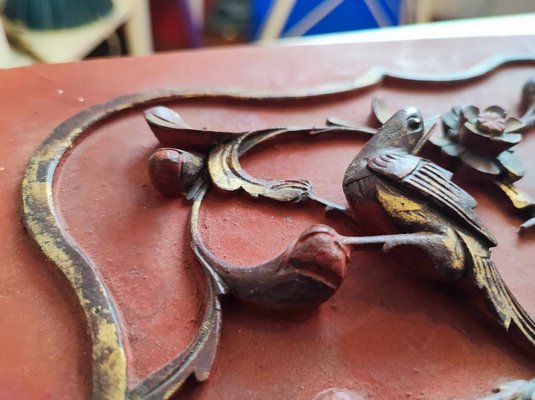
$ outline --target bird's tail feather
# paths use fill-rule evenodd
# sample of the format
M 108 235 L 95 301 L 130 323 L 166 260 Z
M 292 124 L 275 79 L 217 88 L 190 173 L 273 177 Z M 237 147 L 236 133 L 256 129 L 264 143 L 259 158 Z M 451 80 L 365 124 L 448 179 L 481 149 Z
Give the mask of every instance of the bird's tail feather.
M 520 305 L 503 280 L 499 273 L 495 264 L 489 257 L 475 256 L 473 270 L 477 286 L 486 292 L 486 297 L 498 315 L 501 323 L 507 331 L 514 324 L 528 341 L 535 347 L 535 322 L 525 309 Z

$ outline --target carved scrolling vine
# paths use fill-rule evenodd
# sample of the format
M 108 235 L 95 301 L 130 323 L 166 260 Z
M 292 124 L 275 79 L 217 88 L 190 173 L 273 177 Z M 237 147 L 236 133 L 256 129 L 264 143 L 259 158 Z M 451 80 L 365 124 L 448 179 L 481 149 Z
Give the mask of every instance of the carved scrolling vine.
M 356 204 L 368 195 L 364 184 L 359 194 L 349 187 L 366 176 L 374 176 L 377 200 L 395 218 L 397 202 L 390 200 L 398 196 L 396 179 L 422 194 L 428 188 L 427 201 L 421 204 L 423 213 L 436 213 L 435 207 L 450 207 L 453 222 L 446 221 L 447 228 L 435 230 L 428 226 L 422 234 L 353 238 L 341 236 L 327 226 L 313 226 L 282 254 L 260 265 L 239 269 L 216 258 L 204 245 L 198 230 L 198 214 L 204 196 L 212 184 L 223 190 L 243 190 L 253 196 L 261 196 L 284 202 L 316 201 L 328 208 L 347 213 L 344 207 L 321 198 L 315 193 L 309 182 L 300 180 L 262 180 L 249 175 L 240 166 L 239 158 L 256 145 L 281 135 L 346 133 L 372 136 L 377 143 L 388 129 L 388 122 L 377 132 L 373 128 L 351 126 L 335 121 L 323 128 L 287 128 L 235 133 L 197 130 L 190 127 L 177 115 L 164 108 L 156 108 L 146 112 L 147 121 L 165 148 L 158 150 L 150 160 L 151 177 L 157 188 L 169 196 L 183 195 L 193 201 L 191 220 L 192 249 L 206 273 L 206 295 L 203 319 L 196 337 L 180 355 L 132 389 L 127 388 L 127 365 L 121 337 L 121 328 L 113 301 L 95 267 L 63 229 L 54 204 L 52 185 L 59 164 L 69 148 L 94 124 L 128 109 L 163 102 L 192 99 L 225 99 L 249 102 L 291 101 L 359 92 L 372 86 L 403 82 L 439 85 L 459 84 L 483 77 L 506 65 L 535 65 L 535 56 L 513 55 L 491 58 L 463 72 L 443 75 L 410 75 L 374 68 L 352 81 L 281 93 L 254 92 L 235 89 L 167 90 L 124 96 L 81 112 L 58 126 L 41 145 L 29 162 L 22 185 L 24 221 L 31 235 L 48 259 L 60 270 L 74 290 L 83 309 L 92 345 L 92 391 L 94 399 L 144 398 L 149 399 L 167 398 L 179 389 L 189 375 L 194 374 L 198 380 L 207 379 L 216 351 L 221 323 L 219 296 L 228 293 L 249 302 L 278 307 L 295 307 L 321 304 L 336 291 L 345 274 L 351 248 L 379 247 L 386 250 L 398 244 L 414 243 L 434 255 L 435 265 L 439 271 L 455 276 L 455 265 L 460 269 L 470 267 L 476 270 L 476 286 L 487 292 L 500 320 L 505 327 L 515 323 L 531 341 L 535 332 L 530 318 L 500 280 L 488 256 L 492 237 L 472 213 L 473 199 L 449 181 L 451 174 L 411 154 L 416 148 L 372 154 L 367 165 L 359 164 L 346 174 L 346 196 Z M 423 122 L 418 112 L 401 116 L 406 126 L 404 138 L 414 145 L 430 132 L 428 121 Z M 520 381 L 507 384 L 492 399 L 520 398 L 534 392 L 533 383 Z M 509 193 L 516 190 L 508 181 L 502 189 L 522 209 L 522 197 Z M 426 185 L 441 181 L 448 190 L 438 196 Z M 385 108 L 375 106 L 378 120 L 385 123 L 390 115 Z M 535 106 L 531 102 L 522 121 L 526 126 L 531 123 Z M 411 220 L 398 221 L 402 225 L 419 224 L 418 215 Z M 321 249 L 325 256 L 319 261 L 311 249 Z M 461 240 L 470 254 L 459 250 Z M 481 123 L 488 127 L 492 115 Z

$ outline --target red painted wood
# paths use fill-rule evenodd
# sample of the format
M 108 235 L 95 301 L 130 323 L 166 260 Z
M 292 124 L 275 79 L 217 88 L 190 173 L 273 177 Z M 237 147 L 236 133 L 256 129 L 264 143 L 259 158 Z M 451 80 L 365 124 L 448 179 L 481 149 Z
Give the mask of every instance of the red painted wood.
M 170 54 L 137 59 L 100 60 L 81 63 L 0 71 L 0 167 L 0 229 L 3 239 L 0 243 L 0 399 L 87 398 L 90 384 L 89 346 L 81 317 L 71 292 L 26 236 L 20 225 L 20 183 L 26 162 L 38 145 L 56 125 L 84 108 L 127 93 L 165 87 L 234 86 L 280 90 L 354 78 L 376 64 L 406 71 L 442 72 L 460 70 L 498 52 L 533 52 L 533 37 L 518 38 L 445 40 L 331 46 L 242 48 Z M 221 343 L 210 379 L 206 383 L 188 385 L 178 398 L 225 399 L 260 398 L 309 399 L 328 387 L 343 387 L 378 398 L 470 398 L 487 393 L 496 381 L 530 377 L 535 365 L 496 328 L 477 318 L 468 305 L 438 286 L 406 273 L 396 260 L 372 253 L 354 254 L 349 274 L 338 293 L 315 312 L 291 317 L 270 316 L 252 311 L 231 300 L 224 304 Z M 191 340 L 197 326 L 202 290 L 185 233 L 189 205 L 186 201 L 164 199 L 151 188 L 145 162 L 157 143 L 138 110 L 101 125 L 78 144 L 62 166 L 55 188 L 55 198 L 67 229 L 96 264 L 118 306 L 124 328 L 130 387 L 169 360 Z M 326 117 L 335 116 L 361 124 L 367 123 L 372 96 L 382 96 L 392 108 L 413 104 L 429 115 L 445 111 L 450 105 L 470 102 L 480 106 L 499 103 L 514 113 L 522 83 L 533 74 L 533 67 L 506 68 L 481 81 L 432 93 L 412 86 L 383 88 L 330 101 L 268 107 L 198 103 L 172 105 L 191 126 L 233 130 L 257 129 L 274 126 L 322 124 Z M 210 248 L 220 257 L 241 264 L 256 263 L 276 254 L 311 223 L 328 223 L 347 234 L 351 227 L 329 222 L 319 207 L 282 205 L 241 195 L 219 196 L 212 192 L 201 212 L 202 232 Z M 363 141 L 346 137 L 329 140 L 291 141 L 262 148 L 245 157 L 243 164 L 250 173 L 263 177 L 310 178 L 321 195 L 343 202 L 340 185 L 343 171 Z M 496 234 L 500 245 L 493 253 L 508 285 L 530 312 L 535 312 L 532 233 L 520 238 L 515 231 L 519 222 L 496 194 L 464 184 L 479 201 L 479 214 Z M 517 151 L 530 172 L 535 166 L 531 153 L 535 140 L 529 133 Z M 528 174 L 520 186 L 535 197 L 535 180 Z

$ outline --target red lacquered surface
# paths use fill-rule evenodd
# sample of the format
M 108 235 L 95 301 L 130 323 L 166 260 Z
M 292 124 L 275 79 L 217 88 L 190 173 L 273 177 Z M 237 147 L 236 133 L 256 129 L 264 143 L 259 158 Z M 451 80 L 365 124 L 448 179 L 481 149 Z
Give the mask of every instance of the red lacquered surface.
M 66 283 L 43 258 L 20 226 L 20 184 L 25 164 L 37 146 L 56 125 L 84 108 L 122 94 L 165 87 L 235 86 L 276 90 L 351 79 L 377 64 L 405 71 L 442 72 L 460 70 L 498 52 L 532 52 L 533 37 L 518 38 L 454 40 L 289 48 L 248 48 L 181 53 L 130 60 L 95 61 L 73 65 L 41 66 L 0 72 L 2 118 L 0 122 L 1 209 L 0 328 L 0 399 L 85 398 L 90 391 L 90 349 L 80 311 Z M 406 274 L 396 261 L 374 253 L 354 254 L 349 274 L 338 293 L 315 312 L 286 318 L 256 313 L 232 301 L 224 302 L 222 339 L 210 379 L 206 383 L 188 385 L 178 398 L 268 398 L 309 399 L 328 387 L 346 387 L 373 397 L 442 399 L 483 395 L 498 381 L 530 377 L 535 365 L 496 328 L 475 317 L 469 306 L 438 286 Z M 61 167 L 55 186 L 55 198 L 67 231 L 96 265 L 117 306 L 123 326 L 130 387 L 170 360 L 189 343 L 198 325 L 203 289 L 195 262 L 188 249 L 187 228 L 188 202 L 164 199 L 151 188 L 145 162 L 157 144 L 138 110 L 98 126 L 76 145 Z M 232 130 L 259 129 L 272 126 L 322 124 L 326 117 L 335 116 L 361 124 L 367 123 L 372 96 L 382 96 L 392 108 L 411 104 L 421 108 L 425 116 L 442 112 L 452 105 L 469 102 L 479 106 L 498 103 L 515 112 L 521 85 L 535 72 L 528 66 L 504 69 L 484 80 L 431 92 L 408 86 L 381 88 L 353 96 L 298 105 L 269 106 L 227 105 L 203 102 L 170 105 L 192 126 Z M 311 223 L 327 223 L 348 234 L 353 228 L 329 221 L 320 207 L 277 204 L 264 200 L 254 201 L 243 194 L 220 196 L 213 191 L 201 210 L 201 229 L 208 245 L 219 257 L 242 265 L 259 262 L 280 252 Z M 340 136 L 331 140 L 290 141 L 254 150 L 242 163 L 253 176 L 310 179 L 321 195 L 340 202 L 342 173 L 364 140 Z M 480 203 L 479 214 L 495 233 L 500 244 L 493 254 L 508 285 L 530 312 L 535 312 L 533 253 L 533 234 L 521 238 L 515 233 L 518 222 L 495 193 L 465 185 Z M 528 134 L 518 151 L 529 172 L 535 167 L 531 154 L 534 139 Z M 535 196 L 535 180 L 528 174 L 520 186 Z

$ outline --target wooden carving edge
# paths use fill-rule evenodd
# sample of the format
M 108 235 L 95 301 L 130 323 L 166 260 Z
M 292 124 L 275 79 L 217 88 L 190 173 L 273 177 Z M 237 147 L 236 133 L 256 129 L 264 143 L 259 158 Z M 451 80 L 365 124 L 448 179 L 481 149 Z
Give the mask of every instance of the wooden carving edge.
M 29 233 L 48 259 L 62 272 L 74 291 L 83 310 L 92 344 L 92 399 L 123 399 L 127 389 L 126 362 L 116 310 L 106 289 L 100 280 L 91 263 L 77 247 L 75 243 L 67 236 L 55 211 L 52 190 L 55 171 L 63 154 L 72 146 L 74 141 L 83 131 L 80 127 L 92 112 L 83 112 L 61 124 L 41 145 L 31 159 L 26 169 L 22 185 L 23 209 L 23 219 Z
M 55 174 L 61 159 L 82 135 L 94 124 L 124 110 L 153 101 L 166 100 L 169 92 L 144 93 L 121 97 L 83 111 L 58 126 L 39 147 L 28 163 L 22 184 L 23 221 L 29 233 L 48 259 L 60 270 L 72 288 L 83 311 L 92 345 L 92 399 L 112 399 L 139 398 L 139 392 L 146 398 L 162 399 L 169 397 L 193 371 L 199 380 L 206 379 L 211 362 L 206 363 L 206 357 L 197 359 L 203 351 L 214 354 L 220 327 L 219 304 L 215 297 L 212 283 L 207 279 L 206 309 L 203 323 L 195 339 L 181 355 L 145 380 L 130 392 L 127 387 L 126 359 L 122 342 L 120 323 L 112 299 L 91 262 L 77 246 L 74 240 L 67 235 L 55 210 L 52 190 Z M 214 356 L 208 356 L 209 361 Z
M 439 75 L 415 75 L 392 72 L 381 68 L 373 68 L 352 81 L 328 84 L 312 88 L 294 89 L 287 92 L 251 91 L 234 88 L 206 89 L 162 90 L 123 96 L 80 112 L 57 127 L 40 146 L 29 161 L 22 184 L 23 221 L 29 233 L 48 259 L 61 271 L 73 289 L 83 309 L 92 343 L 92 398 L 97 399 L 118 399 L 130 397 L 127 387 L 126 360 L 121 341 L 120 327 L 113 303 L 90 262 L 80 251 L 72 239 L 67 237 L 55 212 L 52 194 L 52 184 L 57 167 L 62 157 L 87 130 L 95 124 L 118 113 L 138 106 L 170 101 L 193 99 L 223 99 L 249 101 L 287 101 L 317 98 L 357 92 L 382 83 L 415 82 L 426 84 L 442 84 L 462 83 L 483 77 L 506 65 L 535 63 L 535 55 L 522 54 L 492 57 L 462 72 Z M 168 397 L 181 386 L 185 379 L 179 367 L 168 379 L 174 380 L 163 397 Z M 140 392 L 147 392 L 154 375 L 139 384 Z M 154 383 L 156 392 L 166 383 Z M 213 280 L 208 293 L 214 294 Z M 137 387 L 130 394 L 135 395 Z M 214 310 L 220 306 L 215 303 Z M 189 354 L 196 354 L 197 349 Z
M 144 380 L 129 393 L 128 397 L 134 399 L 168 399 L 181 387 L 189 376 L 193 374 L 199 382 L 208 379 L 219 342 L 221 326 L 221 307 L 218 298 L 219 292 L 217 284 L 212 275 L 206 272 L 206 292 L 205 301 L 206 307 L 201 325 L 194 339 L 180 355 Z

